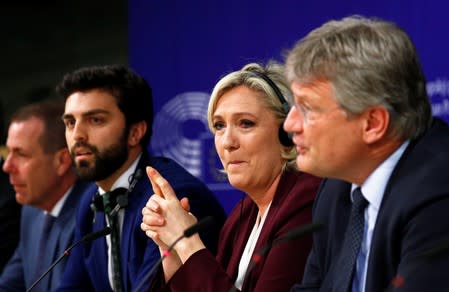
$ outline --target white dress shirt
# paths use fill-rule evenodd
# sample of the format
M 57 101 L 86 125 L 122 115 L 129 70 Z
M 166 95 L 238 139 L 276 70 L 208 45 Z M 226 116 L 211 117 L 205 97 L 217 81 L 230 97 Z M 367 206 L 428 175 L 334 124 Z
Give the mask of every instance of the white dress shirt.
M 236 280 L 235 285 L 240 291 L 243 285 L 249 264 L 251 260 L 254 250 L 256 244 L 268 213 L 271 205 L 271 201 L 262 217 L 259 211 L 253 228 L 247 242 L 241 258 L 240 260 L 237 279 Z
M 376 226 L 376 221 L 379 210 L 384 194 L 386 186 L 394 169 L 409 143 L 409 141 L 406 141 L 392 154 L 374 170 L 361 186 L 362 194 L 369 203 L 367 208 L 365 209 L 364 216 L 365 221 L 364 226 L 364 232 L 361 245 L 356 262 L 356 268 L 353 279 L 352 286 L 352 292 L 360 292 L 365 291 L 365 286 L 372 238 L 373 232 Z M 351 201 L 352 199 L 352 191 L 358 186 L 353 183 L 351 193 Z
M 141 156 L 141 153 L 127 170 L 115 181 L 111 188 L 111 191 L 117 188 L 122 187 L 128 189 L 130 185 L 129 178 L 134 174 L 139 160 Z M 106 242 L 108 250 L 107 249 L 108 257 L 108 273 L 109 283 L 114 291 L 113 276 L 112 260 L 111 241 L 111 237 L 109 234 L 106 238 Z M 118 213 L 118 220 L 120 228 L 120 239 L 122 232 L 124 217 L 124 209 L 120 209 Z M 102 196 L 106 191 L 99 187 L 97 192 Z M 109 224 L 107 216 L 106 216 L 106 222 Z

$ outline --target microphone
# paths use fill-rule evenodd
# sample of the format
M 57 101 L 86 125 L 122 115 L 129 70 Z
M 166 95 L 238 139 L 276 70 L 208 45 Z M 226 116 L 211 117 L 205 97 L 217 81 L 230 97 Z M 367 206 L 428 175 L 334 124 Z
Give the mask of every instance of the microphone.
M 283 236 L 273 241 L 273 243 L 278 243 L 298 239 L 305 235 L 309 234 L 309 233 L 317 231 L 325 226 L 321 223 L 309 223 L 311 224 L 304 225 L 294 229 L 290 231 Z
M 209 216 L 202 218 L 198 223 L 197 223 L 188 228 L 184 231 L 183 237 L 190 237 L 196 233 L 202 230 L 204 230 L 208 228 L 213 225 L 215 221 L 213 217 Z M 175 241 L 173 245 L 177 243 L 177 241 L 183 238 L 181 237 L 176 241 Z
M 419 256 L 417 257 L 421 260 L 426 261 L 424 260 L 431 261 L 440 258 L 441 256 L 445 257 L 449 255 L 449 239 L 446 239 L 438 244 L 438 245 L 426 251 Z
M 87 234 L 78 241 L 69 246 L 57 260 L 53 262 L 51 266 L 25 291 L 27 292 L 31 291 L 54 267 L 64 258 L 69 255 L 72 249 L 80 244 L 94 240 L 107 235 L 111 233 L 111 229 L 110 227 L 106 227 L 98 231 L 92 232 Z
M 243 282 L 244 283 L 247 276 L 255 266 L 256 266 L 272 247 L 280 243 L 291 241 L 299 239 L 304 236 L 317 231 L 322 228 L 323 228 L 324 224 L 320 223 L 311 223 L 296 228 L 288 232 L 284 235 L 274 240 L 267 243 L 263 246 L 256 252 L 253 255 L 246 271 Z M 237 291 L 237 288 L 233 285 L 229 291 L 230 292 Z
M 198 222 L 185 230 L 182 235 L 177 238 L 163 253 L 159 260 L 155 263 L 151 269 L 142 279 L 138 286 L 134 290 L 134 292 L 138 292 L 142 287 L 154 273 L 159 266 L 166 257 L 169 256 L 171 251 L 174 247 L 180 240 L 184 238 L 188 238 L 197 233 L 208 228 L 215 223 L 214 217 L 208 216 L 203 218 Z
M 143 176 L 143 170 L 139 167 L 130 177 L 130 183 L 129 187 L 125 193 L 125 194 L 121 195 L 117 197 L 117 203 L 113 210 L 111 212 L 111 216 L 115 216 L 121 208 L 125 208 L 128 204 L 128 197 L 129 195 L 133 190 L 137 183 Z
M 255 265 L 261 260 L 272 247 L 274 245 L 281 243 L 295 240 L 300 238 L 310 233 L 317 231 L 323 227 L 323 223 L 309 223 L 311 224 L 304 225 L 294 229 L 288 232 L 283 236 L 276 239 L 266 244 L 257 251 L 253 256 L 247 270 L 246 275 L 250 272 Z
M 430 248 L 419 254 L 415 256 L 409 264 L 409 271 L 414 271 L 418 268 L 425 264 L 431 264 L 435 260 L 449 256 L 449 238 L 439 242 L 439 244 Z M 392 279 L 389 284 L 389 286 L 384 290 L 387 292 L 393 291 L 402 287 L 405 283 L 405 279 L 404 275 L 396 274 Z
M 143 177 L 144 173 L 141 168 L 137 168 L 135 172 L 130 176 L 128 180 L 129 182 L 129 186 L 126 191 L 116 197 L 116 204 L 111 211 L 111 216 L 116 216 L 120 209 L 125 208 L 128 204 L 128 196 L 134 189 L 139 180 Z M 104 208 L 102 196 L 97 191 L 94 195 L 91 200 L 90 208 L 93 213 L 92 223 L 94 224 L 96 219 L 96 211 L 100 211 L 104 212 Z

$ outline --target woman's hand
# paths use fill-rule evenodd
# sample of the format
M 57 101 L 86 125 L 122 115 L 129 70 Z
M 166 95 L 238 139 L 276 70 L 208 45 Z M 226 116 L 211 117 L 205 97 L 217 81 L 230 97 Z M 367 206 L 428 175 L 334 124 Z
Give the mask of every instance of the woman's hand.
M 154 190 L 155 194 L 151 196 L 146 205 L 142 211 L 143 217 L 143 221 L 141 227 L 146 233 L 150 237 L 159 245 L 163 243 L 168 246 L 175 242 L 179 237 L 183 235 L 184 230 L 196 223 L 196 219 L 192 214 L 188 213 L 189 207 L 187 197 L 179 201 L 170 184 L 154 169 L 150 167 L 147 167 L 147 174 Z
M 187 198 L 183 198 L 180 202 L 171 186 L 154 168 L 147 167 L 146 171 L 155 193 L 148 201 L 146 205 L 142 210 L 143 218 L 141 226 L 142 230 L 161 247 L 168 247 L 183 236 L 184 231 L 198 221 L 192 214 L 188 212 L 189 206 Z M 190 238 L 182 240 L 174 247 L 183 264 L 191 254 L 205 247 L 197 234 Z

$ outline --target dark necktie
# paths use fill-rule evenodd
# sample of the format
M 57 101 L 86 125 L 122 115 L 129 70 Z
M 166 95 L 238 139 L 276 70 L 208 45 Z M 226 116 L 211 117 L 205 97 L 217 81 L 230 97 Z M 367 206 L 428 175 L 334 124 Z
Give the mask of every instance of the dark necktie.
M 40 237 L 38 244 L 37 258 L 36 265 L 34 280 L 38 279 L 46 270 L 50 264 L 45 260 L 55 251 L 49 251 L 48 249 L 49 239 L 53 224 L 56 218 L 48 213 L 44 215 L 43 222 Z M 38 285 L 33 288 L 33 291 L 49 291 L 50 276 L 52 275 L 47 275 L 48 278 L 45 280 L 44 278 Z
M 340 264 L 338 268 L 340 272 L 339 277 L 336 281 L 336 289 L 333 290 L 342 292 L 351 291 L 352 281 L 354 274 L 356 261 L 361 244 L 364 228 L 364 211 L 369 202 L 364 197 L 359 187 L 353 191 L 353 201 L 349 220 L 343 243 L 340 260 Z
M 117 207 L 117 196 L 120 196 L 126 193 L 126 188 L 118 188 L 111 192 L 107 192 L 103 194 L 103 200 L 104 210 L 109 222 L 109 224 L 112 230 L 111 235 L 111 245 L 112 267 L 113 275 L 114 291 L 119 292 L 123 291 L 123 288 L 121 276 L 120 246 L 120 229 L 117 209 L 113 209 Z

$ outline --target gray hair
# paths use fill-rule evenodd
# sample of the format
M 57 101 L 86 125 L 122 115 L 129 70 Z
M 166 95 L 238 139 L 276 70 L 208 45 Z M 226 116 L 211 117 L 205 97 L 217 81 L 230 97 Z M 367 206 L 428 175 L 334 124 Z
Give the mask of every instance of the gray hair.
M 395 24 L 387 21 L 376 19 L 370 19 L 359 16 L 351 16 L 338 21 L 330 21 L 309 33 L 305 38 L 299 40 L 287 56 L 286 63 L 286 76 L 289 82 L 309 82 L 319 79 L 327 80 L 331 83 L 336 100 L 349 116 L 359 114 L 369 107 L 379 105 L 385 107 L 390 113 L 389 135 L 403 139 L 412 139 L 418 137 L 429 128 L 432 120 L 431 106 L 426 90 L 426 84 L 424 75 L 420 66 L 415 47 L 405 32 Z
M 280 100 L 271 86 L 263 79 L 252 72 L 262 73 L 270 79 L 278 87 L 286 101 L 292 101 L 292 94 L 283 73 L 284 69 L 282 65 L 272 61 L 265 66 L 255 63 L 251 63 L 246 65 L 240 70 L 232 72 L 226 75 L 218 81 L 213 90 L 209 101 L 207 118 L 209 127 L 212 132 L 214 131 L 212 118 L 219 100 L 225 93 L 234 88 L 243 85 L 256 92 L 261 93 L 262 100 L 267 108 L 272 110 L 279 122 L 280 128 L 288 113 L 284 111 Z M 295 160 L 297 155 L 296 150 L 294 146 L 288 147 L 281 145 L 281 157 L 287 160 L 287 167 L 292 168 L 296 168 Z

